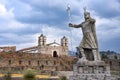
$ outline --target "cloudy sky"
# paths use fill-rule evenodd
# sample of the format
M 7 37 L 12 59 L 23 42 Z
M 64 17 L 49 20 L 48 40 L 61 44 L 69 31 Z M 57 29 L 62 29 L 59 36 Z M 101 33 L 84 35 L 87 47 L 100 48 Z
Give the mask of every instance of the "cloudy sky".
M 56 42 L 60 43 L 60 39 L 65 35 L 69 40 L 69 44 L 70 50 L 72 46 L 74 50 L 76 46 L 78 46 L 82 38 L 82 36 L 81 29 L 71 29 L 72 35 L 71 37 L 70 33 L 70 29 L 68 26 L 68 15 L 66 10 L 67 8 L 67 4 L 69 3 L 71 7 L 71 22 L 77 24 L 81 23 L 84 19 L 83 14 L 83 6 L 87 6 L 87 10 L 91 12 L 91 16 L 96 19 L 96 26 L 98 39 L 99 45 L 100 50 L 112 50 L 118 52 L 120 52 L 120 0 L 0 0 L 0 46 L 8 46 L 15 45 L 17 46 L 17 50 L 27 47 L 36 46 L 37 42 L 38 36 L 42 33 L 47 36 L 47 43 L 52 42 L 56 39 Z M 70 45 L 71 41 L 70 39 L 72 39 L 72 45 L 73 46 Z

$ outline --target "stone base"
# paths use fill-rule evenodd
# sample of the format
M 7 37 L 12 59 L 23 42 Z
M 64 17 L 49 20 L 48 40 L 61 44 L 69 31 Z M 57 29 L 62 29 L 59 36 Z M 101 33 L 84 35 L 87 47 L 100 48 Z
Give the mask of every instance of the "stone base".
M 110 69 L 109 65 L 106 65 L 104 61 L 78 61 L 73 67 L 73 75 L 69 77 L 69 80 L 118 80 L 116 79 L 111 77 L 110 70 Z

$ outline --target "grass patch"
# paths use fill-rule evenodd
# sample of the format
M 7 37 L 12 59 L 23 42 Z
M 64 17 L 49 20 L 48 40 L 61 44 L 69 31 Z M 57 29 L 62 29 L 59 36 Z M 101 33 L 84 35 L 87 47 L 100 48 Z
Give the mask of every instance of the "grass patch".
M 111 71 L 111 75 L 117 77 L 119 77 L 120 79 L 120 71 Z

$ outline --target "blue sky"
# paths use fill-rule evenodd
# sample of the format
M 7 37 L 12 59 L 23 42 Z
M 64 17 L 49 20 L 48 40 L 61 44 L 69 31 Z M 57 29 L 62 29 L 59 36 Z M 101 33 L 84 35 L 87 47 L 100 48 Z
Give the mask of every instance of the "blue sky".
M 27 47 L 36 46 L 37 42 L 38 36 L 42 33 L 47 36 L 47 43 L 52 42 L 56 39 L 56 42 L 60 43 L 60 39 L 65 35 L 69 40 L 69 46 L 70 44 L 70 36 L 72 39 L 73 46 L 74 50 L 76 46 L 78 46 L 82 38 L 82 34 L 81 29 L 72 29 L 72 37 L 70 35 L 70 30 L 68 26 L 68 15 L 66 11 L 67 5 L 69 3 L 71 7 L 71 22 L 77 24 L 81 23 L 84 19 L 83 14 L 83 6 L 86 6 L 88 11 L 90 11 L 92 17 L 96 19 L 96 25 L 99 47 L 100 50 L 112 50 L 118 52 L 120 52 L 120 0 L 0 0 L 0 46 L 8 46 L 15 45 L 17 46 L 17 50 Z

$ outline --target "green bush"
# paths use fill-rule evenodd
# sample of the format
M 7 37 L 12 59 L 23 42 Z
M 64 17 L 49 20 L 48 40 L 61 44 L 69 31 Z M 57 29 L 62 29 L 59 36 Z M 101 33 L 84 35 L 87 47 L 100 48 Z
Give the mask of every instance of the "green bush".
M 24 76 L 23 80 L 36 80 L 35 75 L 35 73 L 31 71 L 27 71 Z
M 63 80 L 67 80 L 66 76 L 64 76 L 60 79 Z
M 4 75 L 4 80 L 12 80 L 11 75 L 11 73 L 9 71 L 8 73 Z

